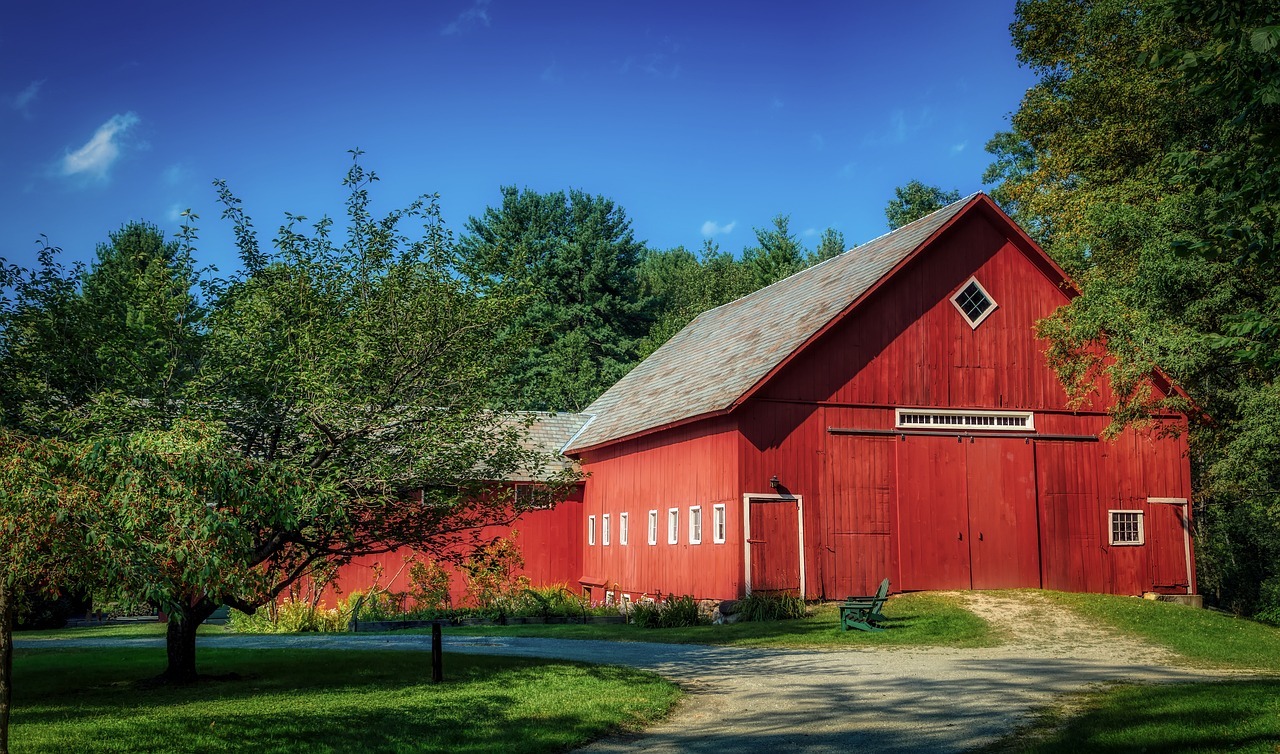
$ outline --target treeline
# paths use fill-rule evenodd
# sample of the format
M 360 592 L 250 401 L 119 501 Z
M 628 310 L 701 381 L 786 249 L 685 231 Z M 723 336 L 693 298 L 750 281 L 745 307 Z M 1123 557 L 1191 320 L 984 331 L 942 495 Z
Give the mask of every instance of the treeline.
M 1280 623 L 1280 267 L 1280 3 L 1214 0 L 1020 0 L 1011 30 L 1020 61 L 1039 76 L 1010 123 L 987 147 L 996 159 L 984 178 L 995 185 L 993 196 L 1076 280 L 1084 294 L 1038 327 L 1050 343 L 1049 359 L 1076 394 L 1086 393 L 1099 373 L 1107 373 L 1122 400 L 1113 408 L 1116 423 L 1140 421 L 1152 412 L 1172 408 L 1190 412 L 1200 587 L 1220 606 Z M 1156 406 L 1144 385 L 1157 365 L 1192 398 Z M 1102 341 L 1112 362 L 1103 361 L 1090 345 Z

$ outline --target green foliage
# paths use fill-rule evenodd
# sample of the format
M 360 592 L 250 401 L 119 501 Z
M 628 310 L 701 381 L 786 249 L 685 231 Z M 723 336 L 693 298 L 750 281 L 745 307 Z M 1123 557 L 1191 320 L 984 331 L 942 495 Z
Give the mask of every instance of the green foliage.
M 607 198 L 575 190 L 545 194 L 503 186 L 501 204 L 470 220 L 457 246 L 456 266 L 470 285 L 487 295 L 521 296 L 520 312 L 505 324 L 485 330 L 515 353 L 515 359 L 496 380 L 499 392 L 495 399 L 518 409 L 581 410 L 629 370 L 637 358 L 638 347 L 649 326 L 649 300 L 642 296 L 636 278 L 636 268 L 645 246 L 636 240 L 625 212 Z
M 803 618 L 807 615 L 807 607 L 803 598 L 795 595 L 753 594 L 737 602 L 734 613 L 743 621 L 768 621 Z
M 887 203 L 885 214 L 891 231 L 910 223 L 960 199 L 960 193 L 955 190 L 947 191 L 938 187 L 924 184 L 918 180 L 913 179 L 903 186 L 894 189 L 894 198 Z
M 662 717 L 681 695 L 678 687 L 650 672 L 534 659 L 445 654 L 445 684 L 431 684 L 429 656 L 420 652 L 210 649 L 206 654 L 208 671 L 224 679 L 188 687 L 157 689 L 145 683 L 159 658 L 154 650 L 123 647 L 101 649 L 20 651 L 16 662 L 21 691 L 15 711 L 14 751 L 82 751 L 89 745 L 118 752 L 309 751 L 405 752 L 416 751 L 530 754 L 571 750 L 613 731 L 638 729 Z
M 417 609 L 436 610 L 448 609 L 451 605 L 450 589 L 451 577 L 449 569 L 437 560 L 428 558 L 424 560 L 414 560 L 409 567 L 410 594 Z
M 1217 604 L 1245 613 L 1265 608 L 1260 585 L 1280 576 L 1280 450 L 1273 440 L 1280 347 L 1274 312 L 1280 310 L 1280 289 L 1275 283 L 1280 203 L 1280 170 L 1275 147 L 1280 114 L 1274 93 L 1280 59 L 1272 41 L 1276 10 L 1264 3 L 1121 0 L 1021 0 L 1011 30 L 1020 61 L 1040 76 L 1013 117 L 1012 128 L 987 145 L 996 158 L 983 180 L 999 182 L 992 193 L 1073 277 L 1082 294 L 1038 327 L 1049 343 L 1048 357 L 1079 407 L 1111 410 L 1114 430 L 1170 410 L 1190 410 L 1200 584 Z M 1162 401 L 1150 390 L 1150 376 L 1157 365 L 1192 397 L 1195 408 L 1177 397 Z M 1096 385 L 1105 378 L 1119 398 L 1113 406 L 1098 405 Z
M 259 609 L 251 616 L 233 608 L 229 613 L 227 626 L 230 630 L 240 633 L 288 633 L 311 632 L 337 632 L 347 630 L 350 612 L 342 606 L 338 608 L 325 608 L 303 600 L 286 599 Z
M 568 584 L 557 584 L 544 587 L 532 587 L 524 589 L 515 605 L 512 615 L 544 618 L 557 617 L 576 617 L 603 613 L 599 610 L 593 610 L 587 598 L 579 592 L 575 592 Z M 606 614 L 616 612 L 607 608 Z
M 462 567 L 465 577 L 468 598 L 478 609 L 508 614 L 517 599 L 529 589 L 530 580 L 520 572 L 524 565 L 523 556 L 516 540 L 518 532 L 513 529 L 508 536 L 498 538 L 479 548 L 465 560 Z
M 809 259 L 805 249 L 789 229 L 790 215 L 779 215 L 773 218 L 771 228 L 754 228 L 757 245 L 743 249 L 742 264 L 745 269 L 750 290 L 757 290 L 789 276 L 805 268 Z
M 842 233 L 832 228 L 825 228 L 814 251 L 806 260 L 809 265 L 818 264 L 841 254 L 850 249 Z
M 647 600 L 638 601 L 632 605 L 630 619 L 633 624 L 645 628 L 679 628 L 711 624 L 710 618 L 701 612 L 698 603 L 693 597 L 686 595 L 677 597 L 669 594 L 666 599 L 660 602 Z

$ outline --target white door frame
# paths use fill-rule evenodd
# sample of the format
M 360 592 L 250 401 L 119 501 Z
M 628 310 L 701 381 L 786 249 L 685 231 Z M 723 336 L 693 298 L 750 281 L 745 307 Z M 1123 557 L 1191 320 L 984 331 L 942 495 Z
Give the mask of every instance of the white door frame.
M 745 595 L 750 596 L 752 592 L 751 574 L 750 507 L 752 501 L 794 501 L 797 505 L 800 595 L 803 600 L 807 596 L 806 585 L 805 550 L 803 503 L 803 495 L 766 494 L 743 494 L 744 554 L 744 573 Z

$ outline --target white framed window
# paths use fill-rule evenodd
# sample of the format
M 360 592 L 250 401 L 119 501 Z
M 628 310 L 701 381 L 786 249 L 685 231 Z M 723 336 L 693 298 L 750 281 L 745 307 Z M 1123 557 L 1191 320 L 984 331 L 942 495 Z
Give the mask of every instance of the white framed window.
M 689 544 L 700 544 L 702 540 L 702 511 L 701 506 L 691 506 L 689 510 Z
M 970 325 L 972 329 L 976 329 L 998 306 L 995 301 L 975 277 L 971 277 L 950 299 L 952 303 Z
M 648 513 L 648 535 L 647 540 L 649 545 L 656 545 L 658 538 L 658 510 L 650 510 Z
M 626 511 L 619 513 L 619 527 L 618 537 L 619 545 L 625 546 L 628 545 L 628 523 L 629 515 Z
M 717 504 L 713 506 L 713 543 L 718 544 L 726 543 L 727 533 L 727 513 L 725 504 Z
M 897 408 L 895 412 L 895 428 L 904 429 L 950 429 L 989 431 L 1035 431 L 1034 412 L 1025 411 L 932 409 Z
M 603 514 L 602 521 L 601 537 L 603 546 L 609 546 L 611 537 L 610 526 L 610 514 Z
M 1136 546 L 1145 544 L 1144 517 L 1144 512 L 1139 510 L 1109 510 L 1109 520 L 1110 544 L 1114 546 Z
M 588 517 L 588 544 L 592 546 L 596 544 L 597 532 L 597 523 L 595 514 Z
M 669 508 L 668 513 L 668 544 L 678 544 L 679 538 L 679 508 Z

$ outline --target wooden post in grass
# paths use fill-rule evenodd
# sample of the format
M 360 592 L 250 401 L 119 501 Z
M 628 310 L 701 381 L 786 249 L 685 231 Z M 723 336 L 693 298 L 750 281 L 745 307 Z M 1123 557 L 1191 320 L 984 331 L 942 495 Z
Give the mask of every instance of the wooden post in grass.
M 432 624 L 432 679 L 433 683 L 440 683 L 443 679 L 442 656 L 442 631 L 440 621 L 434 621 Z

